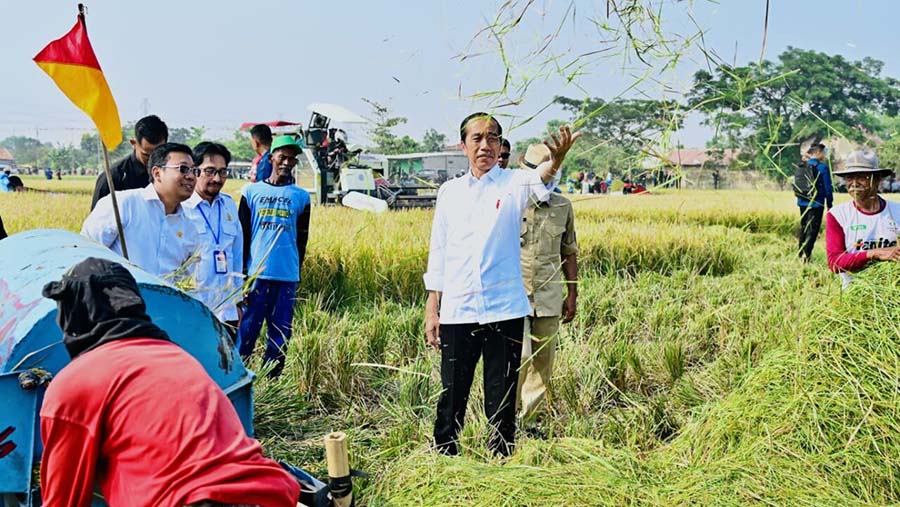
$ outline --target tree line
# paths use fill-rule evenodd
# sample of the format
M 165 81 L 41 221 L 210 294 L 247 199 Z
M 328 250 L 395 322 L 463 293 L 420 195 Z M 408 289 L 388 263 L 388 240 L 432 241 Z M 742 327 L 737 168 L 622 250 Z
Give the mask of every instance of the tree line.
M 713 133 L 706 146 L 715 158 L 730 149 L 741 153 L 731 163 L 733 169 L 753 168 L 769 172 L 774 178 L 783 179 L 798 158 L 800 142 L 840 137 L 876 148 L 883 166 L 900 170 L 900 80 L 882 75 L 884 63 L 868 57 L 854 62 L 840 55 L 789 47 L 774 60 L 753 61 L 741 66 L 723 63 L 695 72 L 690 90 L 682 101 L 641 98 L 618 98 L 610 101 L 598 97 L 576 98 L 558 96 L 553 100 L 569 117 L 548 121 L 546 132 L 555 130 L 561 123 L 573 123 L 584 133 L 579 152 L 570 154 L 564 169 L 619 173 L 627 167 L 635 168 L 647 157 L 661 158 L 666 154 L 657 152 L 682 125 L 687 114 L 698 114 Z M 95 165 L 101 153 L 97 134 L 84 134 L 79 146 L 53 146 L 28 137 L 10 137 L 0 141 L 0 145 L 13 151 L 19 165 L 48 166 L 64 170 Z M 369 151 L 385 154 L 440 151 L 449 143 L 446 135 L 429 128 L 420 140 L 396 134 L 394 129 L 408 120 L 393 114 L 387 105 L 363 98 L 370 107 Z M 237 131 L 231 139 L 221 140 L 239 160 L 254 157 L 245 133 Z M 171 128 L 170 140 L 192 145 L 201 140 L 206 130 L 201 127 Z M 111 154 L 114 159 L 126 155 L 132 150 L 126 141 Z M 517 139 L 516 150 L 520 152 L 540 138 Z M 130 139 L 131 125 L 124 127 L 124 139 Z

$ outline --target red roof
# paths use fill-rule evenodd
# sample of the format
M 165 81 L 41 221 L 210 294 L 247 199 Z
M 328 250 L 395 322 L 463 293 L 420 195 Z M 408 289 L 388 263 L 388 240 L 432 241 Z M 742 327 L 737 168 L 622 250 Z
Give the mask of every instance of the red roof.
M 241 124 L 240 130 L 246 130 L 250 129 L 256 125 L 260 124 L 264 124 L 270 127 L 274 127 L 291 126 L 300 125 L 300 123 L 291 122 L 287 121 L 273 121 L 269 122 L 246 122 Z
M 681 149 L 670 151 L 666 156 L 667 162 L 673 165 L 687 166 L 689 167 L 693 166 L 700 167 L 713 159 L 713 150 L 709 149 Z M 734 161 L 737 156 L 740 152 L 734 149 L 725 149 L 723 152 L 723 163 L 727 165 Z
M 13 156 L 8 150 L 4 148 L 0 148 L 0 160 L 14 160 Z

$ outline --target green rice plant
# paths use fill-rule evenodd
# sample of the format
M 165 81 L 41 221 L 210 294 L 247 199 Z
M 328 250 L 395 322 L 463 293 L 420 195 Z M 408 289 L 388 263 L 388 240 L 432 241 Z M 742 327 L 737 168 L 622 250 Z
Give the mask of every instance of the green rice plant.
M 743 232 L 720 228 L 707 228 L 699 229 L 681 225 L 650 225 L 635 227 L 631 223 L 612 220 L 579 225 L 580 243 L 579 264 L 588 271 L 620 273 L 633 275 L 641 271 L 651 271 L 668 274 L 681 270 L 688 270 L 699 274 L 724 275 L 735 271 L 741 260 L 740 253 L 745 243 Z
M 681 378 L 685 370 L 685 356 L 684 351 L 680 343 L 672 343 L 665 346 L 663 360 L 665 368 L 669 375 L 671 383 L 673 384 Z
M 900 423 L 898 397 L 900 390 L 900 331 L 894 317 L 900 309 L 900 266 L 882 265 L 865 272 L 847 294 L 803 310 L 802 341 L 781 341 L 751 368 L 732 391 L 711 404 L 699 405 L 678 432 L 672 409 L 660 400 L 652 401 L 643 413 L 667 443 L 645 453 L 605 445 L 603 440 L 524 441 L 519 453 L 500 467 L 469 457 L 449 459 L 426 453 L 415 453 L 390 468 L 376 486 L 374 496 L 390 505 L 442 504 L 557 505 L 882 505 L 900 502 L 896 476 L 900 446 Z M 453 474 L 431 476 L 435 467 Z

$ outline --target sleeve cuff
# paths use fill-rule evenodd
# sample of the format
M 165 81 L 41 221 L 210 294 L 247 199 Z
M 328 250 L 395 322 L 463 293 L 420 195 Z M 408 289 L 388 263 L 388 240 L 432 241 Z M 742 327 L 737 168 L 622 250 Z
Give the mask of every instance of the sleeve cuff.
M 538 168 L 532 171 L 531 181 L 529 181 L 529 186 L 533 194 L 539 201 L 544 202 L 548 200 L 551 192 L 548 188 L 553 182 L 545 184 L 541 178 L 541 175 L 546 164 L 552 164 L 548 161 L 539 165 Z
M 426 290 L 429 291 L 443 292 L 443 285 L 441 277 L 437 276 L 434 274 L 427 272 L 423 275 Z

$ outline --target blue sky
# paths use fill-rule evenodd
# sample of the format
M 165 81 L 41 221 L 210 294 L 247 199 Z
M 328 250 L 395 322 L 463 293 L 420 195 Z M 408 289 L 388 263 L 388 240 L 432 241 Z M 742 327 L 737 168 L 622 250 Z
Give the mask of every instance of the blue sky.
M 451 136 L 460 119 L 472 110 L 491 109 L 487 101 L 472 99 L 471 94 L 499 88 L 505 71 L 494 43 L 479 33 L 505 2 L 490 0 L 307 1 L 273 0 L 258 2 L 191 0 L 175 1 L 89 0 L 88 30 L 125 122 L 142 116 L 144 101 L 172 127 L 202 125 L 218 136 L 234 130 L 241 122 L 280 119 L 308 122 L 307 103 L 333 101 L 368 117 L 370 108 L 360 99 L 366 97 L 389 105 L 394 113 L 410 120 L 397 131 L 418 137 L 429 127 Z M 47 42 L 63 35 L 75 22 L 75 2 L 55 0 L 0 0 L 0 66 L 0 136 L 28 135 L 55 142 L 76 142 L 91 124 L 30 60 Z M 765 56 L 771 59 L 790 45 L 844 55 L 853 60 L 869 56 L 885 62 L 884 74 L 900 78 L 900 36 L 895 25 L 898 4 L 889 0 L 772 0 Z M 590 20 L 605 21 L 605 1 L 534 0 L 521 25 L 504 38 L 514 82 L 538 72 L 537 59 L 527 56 L 562 25 L 548 51 L 563 58 L 617 45 L 603 41 Z M 726 60 L 743 63 L 760 58 L 765 4 L 763 0 L 682 1 L 663 0 L 664 31 L 687 36 L 697 31 L 687 12 L 704 28 L 704 45 Z M 556 95 L 614 97 L 624 92 L 647 68 L 610 50 L 608 58 L 593 61 L 573 84 L 554 73 L 534 79 L 522 103 L 495 110 L 519 118 L 536 114 Z M 698 50 L 692 47 L 672 72 L 649 71 L 649 79 L 625 94 L 660 97 L 666 88 L 672 98 L 688 87 L 692 73 L 706 64 Z M 538 133 L 547 120 L 566 116 L 553 106 L 510 134 L 513 139 Z M 687 146 L 701 146 L 710 133 L 693 118 L 676 137 Z M 461 61 L 461 54 L 480 54 Z

